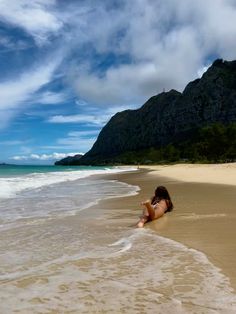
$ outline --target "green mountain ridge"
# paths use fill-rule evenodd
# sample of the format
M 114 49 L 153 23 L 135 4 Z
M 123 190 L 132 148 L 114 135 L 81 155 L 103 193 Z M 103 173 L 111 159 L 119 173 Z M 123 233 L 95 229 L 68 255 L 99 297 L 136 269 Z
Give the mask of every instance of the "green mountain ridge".
M 216 161 L 236 161 L 236 61 L 224 61 L 218 58 L 203 75 L 201 79 L 197 79 L 189 83 L 182 93 L 175 90 L 164 92 L 150 98 L 139 110 L 125 110 L 114 115 L 101 131 L 92 149 L 78 160 L 72 159 L 70 165 L 98 165 L 124 163 L 153 163 L 185 160 L 209 162 Z

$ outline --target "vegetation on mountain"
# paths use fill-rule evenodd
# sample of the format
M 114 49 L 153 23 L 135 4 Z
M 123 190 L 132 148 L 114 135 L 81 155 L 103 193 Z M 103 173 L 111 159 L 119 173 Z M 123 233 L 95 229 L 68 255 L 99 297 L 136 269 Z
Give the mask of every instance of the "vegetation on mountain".
M 166 146 L 159 148 L 152 147 L 144 150 L 126 152 L 110 160 L 111 164 L 155 164 L 159 163 L 162 164 L 176 162 L 189 162 L 194 163 L 198 162 L 207 163 L 213 163 L 232 162 L 236 161 L 236 123 L 230 124 L 226 126 L 222 124 L 217 123 L 206 127 L 199 129 L 195 137 L 180 143 L 169 144 Z M 105 163 L 109 163 L 108 159 Z

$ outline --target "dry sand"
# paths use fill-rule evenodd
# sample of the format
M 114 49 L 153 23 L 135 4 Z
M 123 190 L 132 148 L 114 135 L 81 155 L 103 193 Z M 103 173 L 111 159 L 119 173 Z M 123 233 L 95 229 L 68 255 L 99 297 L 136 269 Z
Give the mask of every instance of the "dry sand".
M 222 271 L 230 280 L 232 286 L 236 291 L 236 270 L 235 266 L 236 256 L 236 183 L 236 164 L 210 165 L 182 165 L 141 167 L 138 172 L 123 173 L 109 177 L 134 185 L 138 185 L 141 189 L 138 195 L 134 196 L 108 200 L 102 202 L 97 206 L 110 216 L 112 210 L 113 216 L 112 223 L 116 223 L 120 227 L 128 227 L 133 228 L 141 211 L 140 202 L 152 196 L 157 185 L 165 185 L 169 191 L 175 207 L 173 212 L 167 214 L 162 218 L 145 225 L 145 228 L 150 228 L 156 231 L 160 235 L 182 243 L 191 248 L 196 249 L 206 254 L 209 259 L 215 266 L 219 267 Z
M 227 163 L 225 164 L 182 164 L 159 166 L 142 166 L 142 168 L 154 170 L 155 171 L 151 173 L 154 175 L 158 174 L 162 176 L 186 182 L 211 183 L 232 185 L 236 185 L 236 163 Z

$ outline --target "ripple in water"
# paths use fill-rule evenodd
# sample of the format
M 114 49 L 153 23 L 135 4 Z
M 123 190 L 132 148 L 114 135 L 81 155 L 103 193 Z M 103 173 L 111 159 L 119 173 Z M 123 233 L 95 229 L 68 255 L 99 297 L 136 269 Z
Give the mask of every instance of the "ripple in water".
M 207 258 L 204 254 L 196 250 L 190 249 L 180 243 L 161 237 L 150 231 L 138 229 L 126 232 L 126 236 L 104 246 L 97 246 L 73 255 L 66 255 L 43 264 L 15 278 L 0 278 L 6 282 L 1 285 L 1 297 L 0 308 L 2 313 L 9 313 L 13 308 L 21 313 L 48 313 L 51 309 L 58 313 L 64 312 L 87 313 L 206 313 L 236 313 L 236 297 L 231 288 L 228 279 Z

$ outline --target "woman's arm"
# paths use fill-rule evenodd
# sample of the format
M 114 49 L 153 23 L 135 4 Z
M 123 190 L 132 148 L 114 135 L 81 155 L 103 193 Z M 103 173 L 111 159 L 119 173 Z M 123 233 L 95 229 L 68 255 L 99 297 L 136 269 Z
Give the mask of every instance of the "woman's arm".
M 165 212 L 165 209 L 161 206 L 157 206 L 157 207 L 155 210 L 154 208 L 150 201 L 149 200 L 142 203 L 142 206 L 143 204 L 146 208 L 148 212 L 149 216 L 151 220 L 157 219 L 163 216 Z

